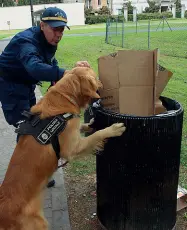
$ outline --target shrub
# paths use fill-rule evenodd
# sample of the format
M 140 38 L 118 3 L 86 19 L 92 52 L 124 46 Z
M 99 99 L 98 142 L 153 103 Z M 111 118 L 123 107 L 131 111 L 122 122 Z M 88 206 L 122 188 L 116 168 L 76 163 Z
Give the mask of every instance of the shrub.
M 92 7 L 88 8 L 85 8 L 84 10 L 85 16 L 95 15 L 94 14 L 94 12 Z
M 98 10 L 98 14 L 101 15 L 111 15 L 110 9 L 106 6 L 104 6 Z
M 85 24 L 90 24 L 105 23 L 107 21 L 108 15 L 101 15 L 95 16 L 97 15 L 90 15 L 92 16 L 87 16 L 86 19 Z

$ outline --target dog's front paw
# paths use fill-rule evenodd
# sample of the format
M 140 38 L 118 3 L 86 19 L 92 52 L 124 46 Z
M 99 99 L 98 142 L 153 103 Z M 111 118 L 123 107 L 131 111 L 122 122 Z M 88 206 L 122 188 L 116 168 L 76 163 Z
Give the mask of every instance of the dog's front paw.
M 116 123 L 112 125 L 109 127 L 111 129 L 111 133 L 112 137 L 119 136 L 121 136 L 124 132 L 126 130 L 126 126 L 125 128 L 124 123 Z

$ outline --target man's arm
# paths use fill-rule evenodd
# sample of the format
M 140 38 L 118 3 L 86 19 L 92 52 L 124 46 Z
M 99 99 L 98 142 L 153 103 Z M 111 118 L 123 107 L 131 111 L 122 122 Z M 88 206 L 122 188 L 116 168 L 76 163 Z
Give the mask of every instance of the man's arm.
M 54 66 L 58 66 L 58 60 L 57 62 L 56 58 L 53 59 L 53 64 Z
M 17 55 L 17 59 L 21 62 L 26 70 L 29 74 L 30 76 L 39 81 L 57 81 L 64 75 L 65 69 L 61 68 L 60 68 L 56 65 L 51 66 L 43 62 L 42 59 L 39 54 L 36 47 L 30 43 L 25 43 L 21 45 L 19 54 Z

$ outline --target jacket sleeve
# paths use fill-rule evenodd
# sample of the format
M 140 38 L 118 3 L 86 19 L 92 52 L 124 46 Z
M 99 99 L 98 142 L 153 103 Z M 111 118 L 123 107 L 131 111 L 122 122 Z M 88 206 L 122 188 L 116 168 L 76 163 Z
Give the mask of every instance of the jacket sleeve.
M 20 52 L 18 53 L 17 58 L 22 64 L 30 76 L 39 81 L 58 81 L 63 75 L 66 69 L 60 68 L 56 65 L 51 66 L 43 62 L 42 58 L 40 56 L 38 51 L 36 47 L 30 43 L 25 43 L 20 45 Z

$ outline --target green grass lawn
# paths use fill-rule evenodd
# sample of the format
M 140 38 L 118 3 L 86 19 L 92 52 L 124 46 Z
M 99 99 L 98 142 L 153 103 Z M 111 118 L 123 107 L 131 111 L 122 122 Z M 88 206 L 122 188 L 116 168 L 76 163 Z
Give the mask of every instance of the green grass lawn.
M 20 31 L 22 30 L 0 30 L 0 39 L 6 38 L 14 35 Z
M 187 30 L 177 31 L 179 30 L 168 31 L 164 30 L 163 32 L 161 31 L 151 31 L 150 34 L 149 45 L 150 49 L 152 49 L 159 48 L 160 52 L 165 55 L 180 57 L 187 58 Z M 124 40 L 122 41 L 122 34 L 110 33 L 108 38 L 108 42 L 118 46 L 122 46 L 122 42 L 123 42 L 124 48 L 129 49 L 148 49 L 148 32 L 146 31 L 147 32 L 130 33 L 126 30 L 125 29 Z M 114 33 L 114 28 L 113 31 Z
M 105 32 L 106 26 L 105 22 L 100 24 L 98 24 L 79 26 L 71 26 L 71 30 L 66 29 L 65 34 L 65 35 L 74 34 L 94 33 L 101 32 Z M 172 20 L 174 19 L 168 19 L 168 22 L 170 26 L 175 28 L 178 27 L 184 27 L 186 24 L 187 26 L 187 19 L 178 19 Z M 2 30 L 4 31 L 0 31 L 0 39 L 13 35 L 22 30 Z M 138 28 L 138 30 L 147 29 L 148 27 L 148 20 L 142 20 L 137 22 Z M 132 22 L 125 22 L 125 31 L 134 30 L 136 30 L 136 23 Z M 151 23 L 151 29 L 156 29 L 158 26 L 160 22 L 160 20 L 152 20 Z M 167 28 L 166 22 L 165 24 L 165 28 Z M 115 23 L 113 23 L 114 28 L 115 27 Z M 162 23 L 161 26 L 158 28 L 162 28 Z

